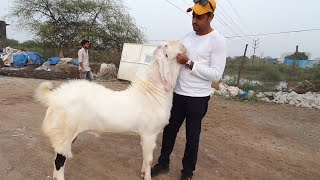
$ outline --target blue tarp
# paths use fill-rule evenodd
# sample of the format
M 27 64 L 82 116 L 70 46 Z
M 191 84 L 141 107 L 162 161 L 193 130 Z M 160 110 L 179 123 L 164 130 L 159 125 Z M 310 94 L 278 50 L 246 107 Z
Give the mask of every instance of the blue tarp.
M 17 55 L 13 55 L 13 66 L 18 67 L 22 66 L 26 66 L 28 63 L 28 56 L 25 54 L 15 54 Z
M 44 63 L 44 57 L 38 53 L 36 52 L 26 52 L 27 56 L 28 55 L 30 59 L 34 64 L 41 65 Z
M 80 64 L 79 60 L 77 59 L 76 58 L 73 62 L 73 64 L 78 65 Z
M 48 60 L 51 66 L 52 65 L 56 65 L 60 60 L 60 58 L 58 57 L 51 57 L 53 58 L 49 58 Z
M 34 64 L 41 65 L 44 63 L 44 59 L 43 56 L 36 52 L 24 52 L 26 53 L 18 54 L 13 55 L 13 66 L 15 67 L 19 67 L 28 65 L 28 60 L 30 59 Z

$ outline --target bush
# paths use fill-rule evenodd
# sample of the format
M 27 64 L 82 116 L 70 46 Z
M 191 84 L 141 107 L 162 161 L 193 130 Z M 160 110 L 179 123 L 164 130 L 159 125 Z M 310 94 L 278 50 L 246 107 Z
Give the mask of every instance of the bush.
M 256 81 L 252 81 L 244 79 L 240 79 L 240 86 L 239 88 L 243 90 L 249 92 L 247 91 L 252 90 L 256 92 L 267 91 L 274 90 L 275 88 L 275 84 L 265 83 L 261 84 L 263 83 Z M 237 77 L 233 76 L 231 77 L 227 77 L 229 78 L 225 79 L 225 83 L 230 86 L 237 86 Z
M 263 85 L 256 83 L 251 82 L 247 82 L 243 84 L 243 86 L 242 84 L 240 88 L 244 91 L 248 91 L 247 92 L 250 90 L 254 90 L 252 91 L 258 92 L 263 91 L 265 89 Z
M 281 75 L 281 73 L 278 68 L 268 67 L 260 74 L 260 79 L 264 80 L 265 81 L 278 81 L 282 80 Z
M 320 66 L 315 66 L 314 68 L 310 68 L 306 69 L 306 79 L 311 80 L 311 81 L 314 80 L 315 80 L 315 81 L 320 79 Z
M 288 66 L 284 64 L 278 64 L 274 66 L 277 66 L 280 72 L 282 73 L 289 74 L 291 71 L 291 66 Z

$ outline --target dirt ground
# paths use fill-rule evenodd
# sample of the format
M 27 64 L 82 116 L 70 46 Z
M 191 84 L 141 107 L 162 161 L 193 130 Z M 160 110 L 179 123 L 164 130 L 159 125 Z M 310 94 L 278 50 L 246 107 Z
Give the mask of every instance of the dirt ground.
M 197 169 L 194 176 L 194 180 L 237 179 L 309 179 L 320 179 L 320 111 L 293 107 L 286 105 L 259 103 L 241 102 L 212 97 L 210 101 L 208 112 L 203 122 L 203 129 L 201 137 Z M 48 140 L 41 135 L 40 128 L 45 112 L 45 107 L 34 101 L 32 96 L 35 89 L 43 80 L 37 79 L 19 78 L 0 76 L 0 180 L 39 180 L 52 179 L 52 175 L 54 155 Z M 82 133 L 73 145 L 74 158 L 67 160 L 65 174 L 67 180 L 139 180 L 142 157 L 138 136 L 118 134 L 104 134 L 99 139 L 87 133 Z M 159 176 L 154 180 L 174 180 L 179 178 L 181 167 L 181 161 L 184 150 L 185 128 L 182 126 L 171 159 L 171 169 L 168 174 Z M 124 89 L 128 83 L 117 81 L 100 82 L 107 87 L 118 90 Z M 162 134 L 158 136 L 157 146 L 154 154 L 156 160 L 159 154 Z M 66 80 L 52 81 L 58 84 Z

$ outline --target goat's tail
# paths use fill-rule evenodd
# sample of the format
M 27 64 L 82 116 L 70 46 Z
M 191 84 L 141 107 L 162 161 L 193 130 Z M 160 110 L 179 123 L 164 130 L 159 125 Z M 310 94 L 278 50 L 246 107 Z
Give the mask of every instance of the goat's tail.
M 43 104 L 47 106 L 49 106 L 49 95 L 53 87 L 53 84 L 50 82 L 44 82 L 40 84 L 37 89 L 35 95 L 36 100 L 40 101 Z

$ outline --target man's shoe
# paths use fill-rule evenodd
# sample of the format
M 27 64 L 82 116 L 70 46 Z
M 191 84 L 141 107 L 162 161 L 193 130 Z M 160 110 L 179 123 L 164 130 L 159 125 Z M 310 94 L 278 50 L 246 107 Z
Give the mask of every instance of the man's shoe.
M 180 178 L 180 180 L 192 180 L 192 176 L 187 176 L 189 175 L 182 174 Z
M 159 163 L 155 165 L 151 170 L 151 175 L 152 177 L 157 176 L 161 174 L 169 172 L 169 167 L 168 165 L 164 165 Z

